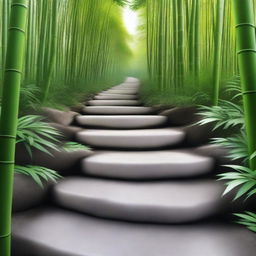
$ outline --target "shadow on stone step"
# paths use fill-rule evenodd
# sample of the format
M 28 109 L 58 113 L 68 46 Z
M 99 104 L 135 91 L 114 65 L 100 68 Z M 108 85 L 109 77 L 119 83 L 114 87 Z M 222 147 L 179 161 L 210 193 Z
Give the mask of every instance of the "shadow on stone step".
M 159 113 L 161 115 L 167 116 L 168 120 L 167 121 L 167 125 L 170 126 L 183 126 L 191 124 L 196 122 L 200 120 L 199 119 L 198 114 L 197 116 L 198 111 L 197 107 L 193 106 L 188 106 L 190 107 L 175 107 L 168 109 L 165 110 Z
M 42 189 L 37 183 L 36 185 L 35 181 L 29 176 L 28 176 L 21 174 L 15 174 L 14 177 L 13 203 L 13 212 L 18 212 L 28 210 L 35 207 L 40 206 L 41 206 L 46 203 L 49 190 L 52 184 L 51 183 L 43 182 L 44 186 Z
M 205 156 L 211 157 L 215 159 L 217 165 L 220 166 L 233 164 L 237 165 L 241 165 L 243 164 L 241 160 L 233 160 L 228 157 L 229 153 L 229 150 L 219 145 L 215 144 L 208 144 L 196 148 L 192 151 L 195 153 L 200 155 Z M 227 170 L 227 168 L 223 167 L 222 166 L 221 170 Z
M 18 143 L 16 149 L 16 159 L 15 161 L 17 165 L 34 165 L 41 166 L 52 169 L 58 172 L 62 175 L 72 175 L 76 174 L 80 172 L 79 167 L 80 165 L 80 161 L 84 158 L 93 154 L 93 151 L 81 150 L 69 152 L 62 150 L 58 151 L 49 149 L 52 155 L 50 155 L 36 149 L 32 150 L 33 155 L 32 160 L 23 144 Z
M 61 134 L 62 136 L 63 134 L 63 139 L 67 141 L 75 141 L 77 133 L 84 130 L 83 128 L 76 126 L 67 125 L 63 125 L 58 123 L 50 123 L 48 124 L 58 130 Z
M 73 124 L 75 117 L 75 116 L 79 115 L 79 113 L 71 111 L 61 111 L 56 109 L 48 108 L 43 108 L 37 113 L 45 117 L 47 121 L 60 124 L 62 125 L 66 125 L 67 126 Z

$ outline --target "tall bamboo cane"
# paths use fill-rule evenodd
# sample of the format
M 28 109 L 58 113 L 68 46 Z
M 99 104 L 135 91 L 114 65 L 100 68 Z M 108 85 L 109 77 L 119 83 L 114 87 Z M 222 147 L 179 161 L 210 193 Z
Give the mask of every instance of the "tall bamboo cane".
M 43 104 L 46 100 L 48 96 L 50 88 L 50 85 L 54 68 L 55 61 L 56 57 L 57 43 L 57 32 L 58 34 L 57 27 L 58 29 L 57 23 L 58 21 L 57 16 L 58 18 L 57 12 L 58 6 L 58 2 L 59 1 L 55 0 L 54 1 L 52 4 L 52 9 L 53 9 L 52 13 L 53 17 L 52 26 L 52 33 L 51 50 L 50 52 L 51 54 L 49 66 L 47 74 L 47 78 L 45 82 L 42 98 L 42 102 Z
M 218 0 L 217 7 L 216 29 L 215 32 L 216 32 L 215 39 L 215 49 L 214 54 L 215 54 L 214 58 L 213 75 L 213 105 L 217 105 L 218 104 L 219 96 L 220 78 L 221 72 L 221 56 L 222 44 L 223 26 L 224 14 L 225 0 Z
M 238 55 L 238 59 L 241 78 L 243 98 L 245 116 L 246 124 L 246 128 L 248 140 L 248 146 L 250 155 L 256 150 L 256 138 L 255 134 L 256 128 L 256 117 L 255 113 L 256 107 L 256 47 L 255 28 L 254 23 L 253 4 L 252 0 L 233 0 L 236 25 L 236 35 Z M 250 163 L 251 168 L 256 169 L 256 159 L 254 158 Z
M 6 55 L 7 36 L 7 31 L 8 17 L 9 11 L 8 4 L 8 0 L 3 0 L 2 5 L 2 57 L 2 71 L 1 78 L 3 78 L 4 74 L 5 59 Z M 2 91 L 2 86 L 1 89 Z
M 25 33 L 27 13 L 28 4 L 28 0 L 13 0 L 12 2 L 10 24 L 8 35 L 8 42 L 3 91 L 1 116 L 0 121 L 0 256 L 10 256 L 11 224 L 12 192 L 13 186 L 13 174 L 17 123 L 19 100 L 19 94 L 21 79 L 21 73 L 23 61 L 25 44 Z
M 194 34 L 195 32 L 194 39 L 194 68 L 196 83 L 200 82 L 199 81 L 200 62 L 200 45 L 199 47 L 200 41 L 200 0 L 193 0 L 196 1 L 195 12 L 195 27 Z
M 183 32 L 184 34 L 184 18 L 183 5 L 183 1 L 179 0 L 177 2 L 177 8 L 178 32 L 178 50 L 177 48 L 178 54 L 178 85 L 180 89 L 184 84 L 184 43 Z

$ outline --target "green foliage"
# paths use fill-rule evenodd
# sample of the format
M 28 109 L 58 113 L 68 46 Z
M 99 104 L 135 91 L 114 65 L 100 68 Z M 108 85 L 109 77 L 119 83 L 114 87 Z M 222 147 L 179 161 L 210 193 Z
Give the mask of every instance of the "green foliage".
M 140 8 L 145 6 L 146 5 L 146 1 L 148 0 L 133 0 L 130 5 L 130 8 L 134 10 L 136 10 L 140 9 Z
M 227 167 L 233 170 L 233 171 L 226 172 L 219 175 L 219 180 L 223 180 L 226 181 L 226 188 L 223 194 L 224 195 L 236 189 L 236 193 L 234 200 L 244 197 L 247 199 L 256 195 L 256 170 L 249 167 L 248 163 L 256 157 L 256 151 L 250 155 L 248 148 L 248 140 L 245 131 L 245 122 L 241 99 L 242 94 L 241 91 L 240 77 L 237 76 L 227 81 L 225 88 L 225 92 L 234 102 L 221 100 L 219 106 L 201 106 L 199 115 L 203 118 L 199 123 L 201 126 L 209 123 L 214 123 L 214 129 L 221 128 L 228 131 L 232 135 L 224 138 L 214 138 L 212 141 L 213 143 L 227 148 L 229 152 L 228 157 L 234 160 L 242 160 L 245 166 L 237 165 L 224 165 Z M 247 211 L 245 214 L 234 214 L 241 219 L 237 222 L 244 225 L 256 233 L 256 214 Z
M 120 6 L 124 7 L 125 6 L 129 4 L 130 3 L 126 0 L 113 0 L 114 2 Z
M 91 148 L 89 147 L 76 142 L 67 142 L 61 147 L 65 150 L 69 152 L 83 150 L 91 150 Z
M 40 102 L 38 99 L 38 95 L 40 94 L 40 89 L 34 84 L 26 84 L 28 85 L 23 85 L 20 90 L 20 111 L 25 111 L 29 109 L 35 109 L 39 106 Z
M 24 143 L 27 150 L 32 158 L 32 148 L 35 148 L 39 150 L 48 154 L 52 154 L 49 151 L 50 148 L 59 151 L 59 143 L 60 133 L 54 128 L 50 126 L 45 122 L 41 121 L 44 119 L 42 116 L 34 115 L 27 115 L 19 118 L 18 122 L 17 135 L 17 139 L 16 143 Z
M 232 128 L 239 126 L 238 134 L 223 138 L 214 138 L 212 141 L 213 143 L 227 148 L 229 152 L 228 157 L 234 160 L 242 160 L 246 166 L 234 165 L 225 165 L 229 168 L 234 170 L 232 171 L 223 173 L 219 175 L 219 180 L 225 180 L 227 186 L 223 194 L 224 195 L 235 189 L 237 189 L 234 200 L 244 197 L 248 198 L 256 195 L 256 171 L 248 167 L 248 162 L 256 157 L 256 151 L 250 155 L 248 148 L 247 136 L 245 135 L 244 118 L 243 111 L 240 105 L 225 101 L 220 106 L 206 107 L 201 107 L 202 112 L 199 114 L 204 118 L 198 123 L 202 125 L 209 123 L 215 123 L 214 130 L 221 127 L 232 132 Z M 246 214 L 234 214 L 242 219 L 237 222 L 244 225 L 256 233 L 256 221 L 255 214 L 247 212 Z M 232 99 L 239 97 L 241 94 L 237 84 L 233 84 L 226 89 L 231 93 L 235 92 L 237 94 Z
M 50 182 L 54 182 L 56 183 L 58 179 L 62 178 L 63 177 L 56 172 L 56 171 L 40 166 L 35 166 L 29 165 L 25 166 L 15 165 L 15 172 L 18 173 L 32 177 L 35 182 L 41 187 L 43 187 L 43 181 Z
M 226 82 L 226 92 L 230 94 L 232 96 L 232 100 L 238 99 L 241 100 L 242 93 L 241 88 L 241 81 L 240 76 L 236 76 Z
M 215 144 L 222 146 L 225 148 L 227 148 L 229 152 L 228 157 L 233 160 L 242 160 L 246 163 L 249 159 L 250 158 L 249 156 L 247 140 L 246 136 L 244 132 L 240 133 L 242 134 L 235 135 L 231 137 L 219 138 L 214 138 L 212 139 L 212 143 Z M 254 153 L 253 155 L 251 157 L 254 157 Z
M 146 89 L 142 92 L 141 97 L 142 100 L 145 104 L 150 106 L 155 105 L 161 104 L 165 105 L 180 106 L 189 105 L 193 104 L 193 97 L 190 95 L 179 94 L 175 94 L 171 91 L 159 91 L 155 89 L 153 89 L 149 90 L 145 88 Z
M 244 127 L 244 122 L 245 124 L 244 117 L 243 108 L 239 105 L 236 104 L 229 101 L 220 101 L 219 105 L 217 106 L 200 106 L 199 110 L 200 110 L 199 114 L 202 118 L 203 119 L 198 122 L 198 124 L 203 125 L 210 123 L 215 123 L 214 130 L 221 127 L 224 129 L 228 129 L 233 128 L 237 126 L 243 129 Z
M 190 75 L 184 77 L 184 88 L 174 88 L 170 85 L 163 86 L 160 90 L 161 84 L 157 81 L 149 81 L 151 80 L 146 81 L 142 88 L 141 95 L 143 97 L 143 101 L 150 105 L 151 104 L 163 104 L 180 106 L 199 105 L 207 105 L 211 102 L 212 94 L 212 90 L 211 77 L 209 74 L 209 70 L 203 70 L 206 72 L 200 72 L 200 80 L 197 80 Z
M 237 223 L 241 224 L 245 226 L 250 230 L 254 232 L 256 232 L 256 214 L 248 211 L 247 211 L 243 214 L 236 214 L 234 215 L 240 218 L 240 219 Z
M 245 195 L 247 195 L 247 199 L 248 198 L 253 195 L 256 194 L 256 170 L 252 170 L 252 169 L 247 167 L 236 165 L 226 165 L 226 167 L 228 167 L 236 171 L 234 172 L 230 172 L 224 173 L 219 175 L 220 179 L 218 180 L 228 180 L 226 189 L 223 194 L 224 195 L 236 188 L 239 187 L 239 188 L 234 199 L 235 200 Z
M 22 117 L 18 119 L 17 138 L 16 143 L 23 143 L 25 147 L 31 158 L 32 158 L 32 148 L 33 148 L 51 155 L 49 149 L 60 150 L 59 139 L 61 135 L 56 129 L 50 126 L 45 122 L 43 122 L 44 117 L 36 115 L 28 115 Z M 25 166 L 15 165 L 15 172 L 23 174 L 29 176 L 41 187 L 43 187 L 43 181 L 51 181 L 56 182 L 61 176 L 55 171 L 45 167 L 29 165 Z
M 128 6 L 130 1 L 124 0 L 46 0 L 39 0 L 35 1 L 30 1 L 29 16 L 27 27 L 27 44 L 24 65 L 24 71 L 21 101 L 21 107 L 22 113 L 29 113 L 30 108 L 35 108 L 41 105 L 60 108 L 64 106 L 71 106 L 82 100 L 83 101 L 82 97 L 92 91 L 96 92 L 115 84 L 121 83 L 126 75 L 126 68 L 132 56 L 129 44 L 129 35 L 124 26 L 122 15 L 123 7 Z M 3 69 L 4 59 L 6 52 L 6 35 L 4 32 L 2 40 L 0 40 L 0 69 Z M 1 24 L 3 32 L 7 30 L 8 12 L 2 8 L 4 3 L 0 2 L 0 9 L 6 17 L 1 19 L 7 23 Z M 2 73 L 0 73 L 0 82 L 2 82 Z

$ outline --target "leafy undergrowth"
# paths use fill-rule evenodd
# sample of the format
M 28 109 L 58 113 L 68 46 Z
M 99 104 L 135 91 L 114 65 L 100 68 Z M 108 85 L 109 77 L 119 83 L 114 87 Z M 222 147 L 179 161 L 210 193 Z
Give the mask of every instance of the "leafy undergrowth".
M 168 91 L 166 91 L 158 92 L 157 90 L 153 90 L 142 91 L 141 95 L 141 99 L 145 105 L 151 106 L 154 105 L 158 105 L 177 106 L 181 106 L 194 105 L 195 103 L 193 97 L 186 95 L 179 94 Z
M 233 80 L 229 81 L 226 91 L 227 94 L 231 94 L 232 96 L 230 101 L 220 101 L 219 106 L 201 106 L 199 115 L 203 118 L 199 123 L 201 126 L 209 123 L 214 123 L 214 130 L 220 128 L 229 132 L 230 136 L 221 138 L 213 138 L 212 143 L 216 144 L 228 149 L 228 157 L 233 160 L 240 160 L 244 165 L 228 165 L 224 166 L 231 169 L 233 171 L 228 171 L 219 175 L 219 180 L 222 180 L 226 182 L 226 190 L 224 191 L 224 195 L 235 189 L 236 189 L 236 194 L 233 200 L 236 200 L 242 197 L 246 200 L 256 195 L 256 170 L 250 167 L 249 162 L 256 157 L 256 152 L 249 153 L 245 127 L 244 113 L 242 105 L 241 90 L 240 81 L 239 77 L 235 77 Z M 244 225 L 252 231 L 256 232 L 256 214 L 248 211 L 244 213 L 236 213 L 235 216 L 239 217 L 238 223 Z
M 52 156 L 51 150 L 57 151 L 64 150 L 68 152 L 72 152 L 80 150 L 90 150 L 90 148 L 84 145 L 74 142 L 70 141 L 62 144 L 61 140 L 63 135 L 56 129 L 52 127 L 47 123 L 43 121 L 44 117 L 36 115 L 28 115 L 19 118 L 18 123 L 17 136 L 16 143 L 22 143 L 25 147 L 32 160 L 33 156 L 33 148 Z M 58 182 L 56 181 L 62 177 L 57 172 L 51 169 L 44 167 L 40 166 L 28 165 L 24 166 L 16 165 L 15 168 L 15 172 L 29 176 L 41 187 L 43 187 L 44 182 Z
M 48 182 L 52 182 L 56 183 L 62 176 L 60 175 L 55 171 L 51 169 L 44 167 L 40 166 L 28 165 L 25 166 L 15 165 L 15 172 L 21 174 L 29 176 L 42 188 L 43 188 L 43 181 Z
M 50 126 L 44 121 L 44 117 L 36 115 L 28 115 L 19 118 L 18 122 L 17 133 L 17 138 L 16 143 L 23 143 L 25 147 L 31 158 L 32 158 L 32 149 L 35 148 L 39 150 L 48 154 L 51 154 L 49 149 L 59 150 L 59 141 L 62 135 L 54 128 Z
M 237 222 L 240 224 L 244 225 L 250 230 L 254 232 L 256 232 L 256 214 L 248 211 L 247 211 L 243 214 L 235 214 L 236 216 L 240 218 L 241 219 Z
M 67 142 L 61 147 L 68 152 L 71 152 L 81 150 L 89 150 L 87 151 L 93 150 L 90 147 L 76 142 Z
M 144 81 L 141 91 L 141 95 L 143 102 L 148 105 L 166 105 L 183 106 L 200 105 L 198 104 L 205 105 L 209 105 L 211 101 L 212 79 L 209 75 L 205 75 L 203 72 L 200 77 L 200 81 L 197 81 L 191 77 L 187 77 L 184 82 L 184 84 L 182 88 L 175 87 L 170 83 L 169 87 L 162 88 L 157 81 Z

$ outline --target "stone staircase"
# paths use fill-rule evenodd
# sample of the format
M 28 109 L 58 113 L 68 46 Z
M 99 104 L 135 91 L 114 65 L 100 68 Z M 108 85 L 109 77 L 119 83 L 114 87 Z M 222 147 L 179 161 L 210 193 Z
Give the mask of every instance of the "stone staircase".
M 242 227 L 235 225 L 217 217 L 231 212 L 235 207 L 232 203 L 231 195 L 222 197 L 225 187 L 223 183 L 215 181 L 215 158 L 197 154 L 193 148 L 184 148 L 186 134 L 183 129 L 165 127 L 167 118 L 156 114 L 153 108 L 142 106 L 138 98 L 139 80 L 129 77 L 123 84 L 114 87 L 99 94 L 85 106 L 83 111 L 85 115 L 77 117 L 77 123 L 84 127 L 83 131 L 77 133 L 77 141 L 95 148 L 96 153 L 82 160 L 82 175 L 74 177 L 68 177 L 58 183 L 53 189 L 54 206 L 33 210 L 29 213 L 20 213 L 14 220 L 15 233 L 14 238 L 19 256 L 157 256 L 254 256 L 256 249 L 256 238 L 254 234 Z

